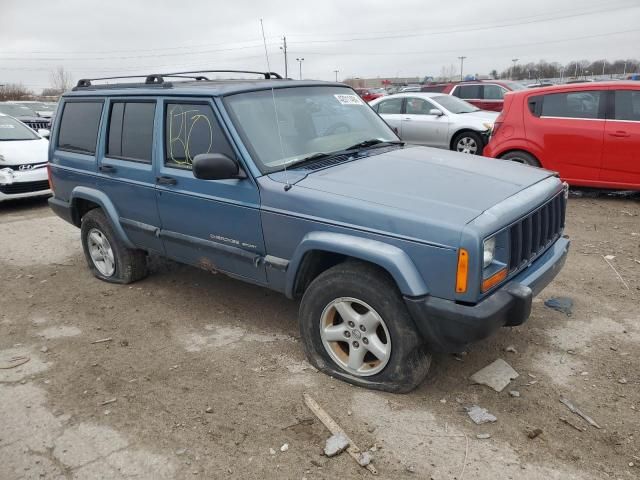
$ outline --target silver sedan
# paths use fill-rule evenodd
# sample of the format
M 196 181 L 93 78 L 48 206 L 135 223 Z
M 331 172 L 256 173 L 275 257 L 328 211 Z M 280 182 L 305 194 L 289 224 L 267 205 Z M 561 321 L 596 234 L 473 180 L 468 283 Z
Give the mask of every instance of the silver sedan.
M 394 129 L 403 140 L 409 143 L 453 150 L 464 153 L 481 155 L 495 121 L 499 113 L 481 110 L 467 102 L 456 97 L 440 93 L 412 92 L 381 97 L 370 102 L 371 107 Z

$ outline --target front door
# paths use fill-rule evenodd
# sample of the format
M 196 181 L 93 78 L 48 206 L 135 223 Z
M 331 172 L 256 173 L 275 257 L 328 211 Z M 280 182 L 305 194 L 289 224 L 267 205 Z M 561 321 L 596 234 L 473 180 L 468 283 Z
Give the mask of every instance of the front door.
M 614 113 L 606 119 L 601 177 L 603 181 L 628 185 L 640 186 L 640 90 L 625 89 L 614 91 Z
M 436 109 L 441 110 L 426 99 L 411 97 L 406 99 L 405 112 L 402 117 L 402 139 L 409 143 L 442 148 L 449 148 L 447 137 L 448 137 L 448 117 L 445 115 L 432 115 L 431 110 Z
M 192 264 L 211 271 L 221 271 L 260 283 L 266 283 L 265 268 L 260 259 L 265 253 L 259 206 L 259 192 L 252 178 L 225 180 L 203 180 L 193 177 L 192 162 L 196 155 L 203 153 L 222 153 L 238 161 L 237 155 L 221 126 L 212 99 L 183 99 L 178 100 L 166 99 L 162 100 L 164 131 L 163 154 L 157 170 L 156 187 L 161 224 L 160 235 L 167 255 L 180 261 Z

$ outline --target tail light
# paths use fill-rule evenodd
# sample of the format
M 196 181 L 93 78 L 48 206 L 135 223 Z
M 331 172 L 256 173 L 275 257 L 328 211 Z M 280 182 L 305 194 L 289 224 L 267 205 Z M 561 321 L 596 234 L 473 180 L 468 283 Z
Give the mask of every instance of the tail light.
M 492 138 L 497 135 L 498 131 L 503 124 L 504 120 L 504 114 L 505 113 L 501 112 L 500 113 L 494 122 L 493 127 L 491 131 L 490 138 Z

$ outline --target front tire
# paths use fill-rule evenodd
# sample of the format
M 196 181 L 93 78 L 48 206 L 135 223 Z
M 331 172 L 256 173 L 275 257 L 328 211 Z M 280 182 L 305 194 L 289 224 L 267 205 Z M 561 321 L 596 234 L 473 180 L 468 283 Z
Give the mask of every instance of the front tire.
M 477 155 L 482 155 L 484 147 L 484 142 L 480 134 L 472 131 L 464 131 L 456 134 L 452 143 L 452 150 L 462 153 Z
M 140 250 L 127 248 L 114 232 L 111 224 L 101 209 L 97 208 L 91 210 L 82 217 L 81 228 L 81 239 L 86 260 L 90 269 L 94 275 L 101 280 L 113 283 L 127 284 L 144 278 L 147 274 L 146 253 Z
M 315 367 L 327 374 L 359 386 L 392 392 L 407 392 L 418 386 L 427 375 L 431 361 L 431 357 L 410 316 L 395 284 L 385 272 L 374 266 L 363 262 L 349 261 L 333 267 L 319 275 L 309 286 L 302 299 L 299 316 L 301 334 L 308 358 Z

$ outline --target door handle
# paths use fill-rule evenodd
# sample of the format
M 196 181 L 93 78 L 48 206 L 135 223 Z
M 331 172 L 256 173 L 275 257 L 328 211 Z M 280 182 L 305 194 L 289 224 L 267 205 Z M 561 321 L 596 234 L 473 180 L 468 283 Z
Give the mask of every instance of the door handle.
M 618 130 L 620 131 L 610 132 L 609 134 L 610 136 L 617 137 L 630 137 L 630 135 L 628 132 Z
M 108 165 L 101 165 L 99 168 L 100 171 L 104 173 L 114 173 L 116 172 L 116 168 L 112 166 Z
M 413 120 L 409 117 L 405 117 L 404 119 L 403 117 L 403 121 L 409 121 Z
M 167 176 L 161 176 L 156 179 L 158 184 L 161 185 L 175 185 L 177 184 L 177 180 L 175 178 Z

